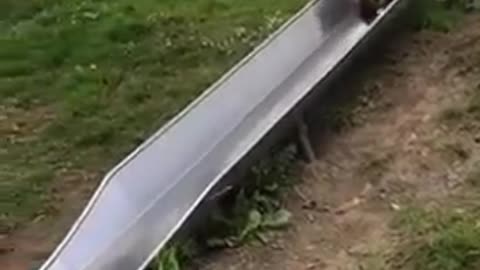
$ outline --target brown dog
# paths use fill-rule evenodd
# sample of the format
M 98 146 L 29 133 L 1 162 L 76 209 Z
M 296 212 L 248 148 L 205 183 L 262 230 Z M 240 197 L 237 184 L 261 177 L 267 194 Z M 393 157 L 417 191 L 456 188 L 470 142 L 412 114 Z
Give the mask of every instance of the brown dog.
M 360 15 L 365 21 L 370 22 L 374 19 L 377 15 L 378 10 L 388 5 L 391 1 L 392 0 L 358 0 L 360 1 L 359 5 L 360 9 Z

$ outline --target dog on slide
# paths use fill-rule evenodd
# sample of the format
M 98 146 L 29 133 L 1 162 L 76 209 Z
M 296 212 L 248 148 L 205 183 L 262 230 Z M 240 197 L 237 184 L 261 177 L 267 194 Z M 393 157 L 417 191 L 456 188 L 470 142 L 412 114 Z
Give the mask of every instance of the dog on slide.
M 359 0 L 360 15 L 365 21 L 370 22 L 377 16 L 379 10 L 387 6 L 392 0 Z

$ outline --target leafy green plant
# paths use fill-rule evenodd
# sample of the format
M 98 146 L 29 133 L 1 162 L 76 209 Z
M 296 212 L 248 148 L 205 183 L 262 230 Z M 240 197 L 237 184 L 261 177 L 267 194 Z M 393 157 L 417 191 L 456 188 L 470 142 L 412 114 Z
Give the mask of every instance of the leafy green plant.
M 228 247 L 234 247 L 242 244 L 251 239 L 256 239 L 262 242 L 268 242 L 268 237 L 265 233 L 270 230 L 280 229 L 288 226 L 291 218 L 291 213 L 284 209 L 280 209 L 274 212 L 268 213 L 262 213 L 256 209 L 252 209 L 247 215 L 245 221 L 242 225 L 233 225 L 238 227 L 234 229 L 239 232 L 235 235 L 226 236 L 221 238 L 212 238 L 207 241 L 207 246 L 211 248 Z
M 179 270 L 181 269 L 180 264 L 178 257 L 178 253 L 177 248 L 173 247 L 171 247 L 161 252 L 156 261 L 155 264 L 154 268 L 151 270 Z
M 180 241 L 170 244 L 167 248 L 164 248 L 151 264 L 148 270 L 180 270 L 184 268 L 192 258 L 197 255 L 198 249 L 197 244 L 194 240 L 190 240 Z
M 274 158 L 264 160 L 254 167 L 251 172 L 245 179 L 252 183 L 240 189 L 235 197 L 231 206 L 224 209 L 226 211 L 214 213 L 210 223 L 214 232 L 208 240 L 206 244 L 210 247 L 231 247 L 240 245 L 251 240 L 267 241 L 267 233 L 271 230 L 281 229 L 288 225 L 292 215 L 285 209 L 281 206 L 281 197 L 284 191 L 292 184 L 295 160 L 295 150 L 290 147 L 274 155 Z

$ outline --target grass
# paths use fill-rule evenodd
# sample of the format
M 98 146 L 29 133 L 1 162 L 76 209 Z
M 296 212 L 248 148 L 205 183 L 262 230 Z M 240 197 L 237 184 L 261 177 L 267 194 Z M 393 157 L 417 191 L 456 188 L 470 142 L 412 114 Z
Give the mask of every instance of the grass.
M 395 260 L 397 262 L 396 269 L 429 270 L 471 270 L 477 269 L 480 265 L 480 233 L 478 217 L 480 213 L 478 205 L 474 207 L 456 208 L 448 207 L 427 210 L 419 208 L 412 208 L 404 210 L 397 221 L 397 225 L 407 234 L 403 235 L 408 239 L 397 254 Z
M 23 1 L 3 0 L 0 4 L 0 151 L 0 229 L 8 231 L 45 212 L 46 206 L 52 204 L 52 195 L 57 187 L 64 185 L 65 179 L 73 179 L 78 183 L 93 181 L 84 175 L 102 174 L 175 114 L 304 4 L 306 0 L 267 0 L 245 1 L 223 0 L 140 0 L 136 1 L 90 0 L 37 0 Z M 100 179 L 96 175 L 94 184 Z

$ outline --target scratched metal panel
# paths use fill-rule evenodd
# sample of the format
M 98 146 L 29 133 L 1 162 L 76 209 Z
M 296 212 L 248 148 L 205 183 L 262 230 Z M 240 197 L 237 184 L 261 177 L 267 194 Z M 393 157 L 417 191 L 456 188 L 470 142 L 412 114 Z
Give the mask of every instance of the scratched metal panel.
M 326 76 L 342 61 L 365 36 L 382 22 L 382 17 L 403 0 L 396 0 L 369 26 L 357 17 L 357 3 L 353 0 L 321 0 L 310 3 L 284 26 L 168 124 L 154 135 L 107 175 L 83 213 L 64 240 L 41 269 L 46 270 L 123 270 L 142 269 L 155 254 L 183 224 L 207 194 L 225 175 L 237 163 L 290 111 Z

